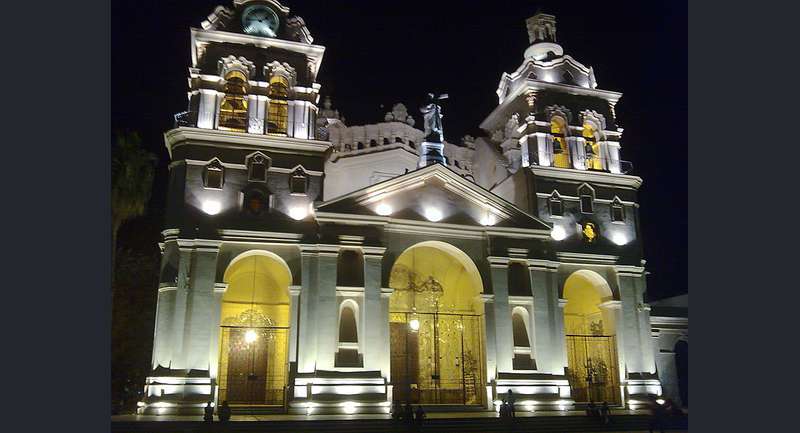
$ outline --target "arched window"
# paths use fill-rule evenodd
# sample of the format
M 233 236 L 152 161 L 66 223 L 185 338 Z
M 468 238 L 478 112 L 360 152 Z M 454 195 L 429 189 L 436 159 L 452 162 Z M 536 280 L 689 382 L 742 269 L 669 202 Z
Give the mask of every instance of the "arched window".
M 584 122 L 582 134 L 585 141 L 586 168 L 589 170 L 603 170 L 603 168 L 600 151 L 600 145 L 598 142 L 598 133 L 597 129 L 592 122 Z
M 535 362 L 532 356 L 532 352 L 528 326 L 530 319 L 528 311 L 523 307 L 518 306 L 513 309 L 512 314 L 512 325 L 514 353 L 512 364 L 514 370 L 536 370 Z
M 248 180 L 254 182 L 266 182 L 267 178 L 267 171 L 269 167 L 269 159 L 260 154 L 256 154 L 249 160 L 248 173 Z
M 389 139 L 385 137 L 383 140 L 383 144 L 386 145 L 390 144 L 390 143 Z
M 238 70 L 232 70 L 225 75 L 226 84 L 224 89 L 225 93 L 220 109 L 219 116 L 219 129 L 240 132 L 246 132 L 247 126 L 247 115 L 248 109 L 247 96 L 247 78 L 244 73 Z
M 269 208 L 269 201 L 268 194 L 256 188 L 250 188 L 245 191 L 243 195 L 243 210 L 253 216 L 259 216 L 265 214 Z
M 561 198 L 557 191 L 554 191 L 548 200 L 549 204 L 549 208 L 551 216 L 563 216 L 563 203 Z
M 363 362 L 362 356 L 359 352 L 358 335 L 358 306 L 353 300 L 347 299 L 340 304 L 337 349 L 334 362 L 335 367 L 363 367 Z
M 203 174 L 203 182 L 205 188 L 216 189 L 222 189 L 224 181 L 224 168 L 218 159 L 215 159 L 205 166 Z
M 370 147 L 374 147 L 378 146 L 378 144 L 376 140 L 375 139 L 371 139 L 369 145 Z
M 307 194 L 308 177 L 302 168 L 297 168 L 293 173 L 290 180 L 290 189 L 292 194 Z
M 337 263 L 337 286 L 354 287 L 364 287 L 364 265 L 363 256 L 359 250 L 351 249 L 344 249 L 339 252 Z
M 624 206 L 619 198 L 615 197 L 611 204 L 611 217 L 613 222 L 623 222 L 625 219 L 624 210 Z
M 580 209 L 582 213 L 590 214 L 593 213 L 594 192 L 589 186 L 584 184 L 578 190 L 580 201 Z
M 527 265 L 519 262 L 510 262 L 508 268 L 508 293 L 512 296 L 532 296 L 530 284 L 530 277 Z
M 553 116 L 551 119 L 550 131 L 553 138 L 552 146 L 553 148 L 553 166 L 561 168 L 571 168 L 569 149 L 566 137 L 567 127 L 566 121 L 561 116 Z
M 289 81 L 285 76 L 278 74 L 274 74 L 270 79 L 268 95 L 269 99 L 268 118 L 268 123 L 267 132 L 271 134 L 282 135 L 287 135 L 288 115 L 288 100 Z

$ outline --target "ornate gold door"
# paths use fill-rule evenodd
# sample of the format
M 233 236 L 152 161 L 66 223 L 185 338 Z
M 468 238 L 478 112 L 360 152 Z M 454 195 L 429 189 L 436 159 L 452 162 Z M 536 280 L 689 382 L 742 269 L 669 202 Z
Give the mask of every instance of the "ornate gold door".
M 566 335 L 568 362 L 567 376 L 571 386 L 573 399 L 578 402 L 601 402 L 605 401 L 611 404 L 621 404 L 619 377 L 615 337 L 611 336 Z

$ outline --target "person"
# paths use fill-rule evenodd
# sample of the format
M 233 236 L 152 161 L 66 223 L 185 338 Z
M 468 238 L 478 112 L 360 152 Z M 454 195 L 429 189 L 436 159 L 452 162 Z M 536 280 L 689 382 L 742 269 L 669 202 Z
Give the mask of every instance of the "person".
M 610 409 L 608 404 L 607 401 L 604 401 L 601 408 L 601 416 L 604 424 L 609 424 L 610 422 Z
M 405 422 L 410 425 L 413 424 L 413 409 L 409 401 L 407 401 L 404 410 L 403 417 Z
M 416 410 L 415 417 L 416 427 L 421 428 L 424 422 L 426 415 L 422 405 L 419 405 Z
M 394 421 L 398 421 L 402 419 L 403 414 L 402 413 L 402 409 L 401 404 L 399 399 L 396 399 L 393 401 L 392 418 Z
M 591 400 L 587 408 L 587 416 L 591 417 L 592 418 L 596 418 L 598 414 L 596 404 L 592 401 Z
M 659 432 L 664 433 L 664 411 L 661 405 L 656 401 L 655 397 L 651 397 L 649 407 L 650 405 L 651 414 L 650 429 L 648 430 L 652 433 L 656 430 L 661 431 Z
M 229 406 L 227 401 L 223 401 L 222 405 L 219 408 L 217 412 L 218 412 L 218 417 L 220 422 L 226 422 L 230 420 L 231 415 L 231 411 L 230 406 Z
M 213 418 L 214 410 L 212 406 L 212 403 L 209 401 L 205 407 L 204 410 L 204 416 L 203 418 L 205 422 L 212 422 Z
M 515 418 L 515 399 L 513 393 L 513 392 L 510 388 L 507 393 L 508 402 L 509 414 L 511 418 Z
M 506 398 L 502 399 L 502 402 L 499 409 L 499 415 L 501 419 L 504 419 L 509 418 L 509 407 Z

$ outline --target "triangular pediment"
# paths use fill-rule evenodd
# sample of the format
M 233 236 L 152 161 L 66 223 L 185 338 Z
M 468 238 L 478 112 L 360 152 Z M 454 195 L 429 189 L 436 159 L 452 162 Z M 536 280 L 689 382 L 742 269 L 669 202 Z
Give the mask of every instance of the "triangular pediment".
M 440 164 L 434 164 L 322 203 L 316 209 L 317 215 L 346 215 L 416 221 L 450 225 L 498 227 L 541 230 L 550 230 L 549 226 L 541 220 L 525 212 L 498 196 L 465 179 L 453 171 Z

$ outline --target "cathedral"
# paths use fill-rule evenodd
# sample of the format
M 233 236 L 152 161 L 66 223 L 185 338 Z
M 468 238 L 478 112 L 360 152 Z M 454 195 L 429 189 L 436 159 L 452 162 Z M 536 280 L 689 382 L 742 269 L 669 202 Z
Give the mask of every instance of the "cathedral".
M 316 44 L 303 19 L 276 0 L 233 0 L 231 5 L 219 6 L 192 32 L 187 111 L 175 115 L 175 127 L 163 134 L 170 161 L 151 372 L 138 411 L 144 414 L 200 413 L 207 402 L 228 402 L 236 413 L 387 413 L 396 402 L 422 404 L 429 410 L 493 411 L 511 390 L 518 410 L 569 410 L 592 401 L 633 409 L 653 399 L 679 398 L 674 349 L 676 342 L 688 342 L 688 315 L 653 315 L 645 297 L 647 275 L 640 236 L 637 195 L 642 182 L 625 159 L 614 107 L 623 94 L 599 87 L 594 70 L 568 55 L 557 41 L 556 17 L 541 12 L 525 20 L 530 45 L 517 69 L 500 77 L 496 105 L 479 126 L 486 134 L 447 142 L 441 95 L 430 94 L 423 108 L 395 104 L 373 124 L 350 126 L 317 81 L 326 48 Z

